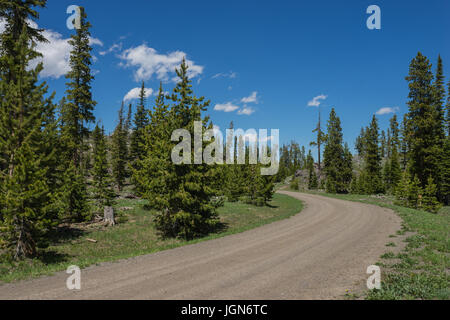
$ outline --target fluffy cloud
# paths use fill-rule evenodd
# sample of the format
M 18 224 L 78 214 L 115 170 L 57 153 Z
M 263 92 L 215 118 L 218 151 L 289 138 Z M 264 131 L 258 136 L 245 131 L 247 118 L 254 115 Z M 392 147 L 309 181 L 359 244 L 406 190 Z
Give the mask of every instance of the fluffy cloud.
M 380 109 L 375 113 L 378 115 L 383 115 L 395 113 L 399 111 L 399 107 L 385 107 Z
M 43 77 L 53 78 L 57 79 L 67 74 L 70 70 L 70 52 L 72 48 L 68 41 L 70 38 L 64 39 L 60 33 L 50 30 L 43 30 L 43 36 L 50 42 L 44 43 L 38 43 L 36 50 L 44 56 L 31 63 L 31 66 L 35 66 L 39 62 L 43 62 L 44 69 L 39 76 Z M 92 46 L 96 45 L 101 46 L 104 44 L 98 39 L 94 38 L 90 38 L 90 45 Z M 92 57 L 95 63 L 96 57 Z
M 242 98 L 241 102 L 244 103 L 258 103 L 258 96 L 257 98 L 258 92 L 254 91 L 256 92 L 254 92 L 248 97 L 246 97 Z
M 318 107 L 320 106 L 322 102 L 321 100 L 323 100 L 327 99 L 327 96 L 322 94 L 322 95 L 317 96 L 312 99 L 314 100 L 309 101 L 308 106 L 311 107 Z
M 217 104 L 214 108 L 215 111 L 220 111 L 227 112 L 232 112 L 240 108 L 237 106 L 233 104 L 230 102 L 227 103 L 223 104 Z
M 140 94 L 141 89 L 142 88 L 138 87 L 130 90 L 125 96 L 123 100 L 126 101 L 135 100 L 133 99 L 138 99 Z M 153 89 L 151 88 L 145 88 L 145 97 L 147 98 L 153 94 Z
M 38 43 L 36 49 L 39 52 L 44 56 L 36 59 L 30 63 L 30 67 L 34 69 L 38 63 L 43 62 L 44 69 L 40 74 L 41 77 L 46 78 L 53 78 L 57 79 L 65 75 L 70 69 L 69 61 L 71 48 L 70 44 L 68 42 L 69 38 L 65 39 L 63 37 L 60 33 L 50 30 L 43 30 L 43 36 L 49 41 L 45 43 Z M 102 47 L 103 43 L 98 39 L 94 38 L 90 38 L 90 46 L 98 45 Z M 0 19 L 0 32 L 4 32 L 6 23 L 4 19 Z M 29 20 L 29 25 L 35 28 L 39 28 L 36 22 Z
M 48 30 L 43 32 L 44 37 L 50 42 L 46 43 L 38 43 L 36 50 L 41 53 L 43 57 L 35 60 L 31 63 L 32 67 L 36 66 L 38 62 L 43 62 L 44 70 L 40 73 L 41 77 L 58 78 L 65 75 L 70 71 L 70 67 L 69 63 L 71 47 L 67 39 L 64 39 L 61 34 Z
M 155 49 L 148 47 L 144 44 L 137 47 L 128 49 L 123 52 L 119 57 L 125 62 L 120 64 L 125 67 L 136 68 L 134 72 L 134 77 L 136 81 L 141 81 L 150 79 L 154 75 L 156 75 L 157 79 L 165 81 L 169 80 L 169 75 L 173 75 L 175 73 L 175 69 L 181 64 L 182 59 L 186 57 L 185 53 L 181 51 L 177 51 L 166 54 L 159 54 Z M 188 75 L 191 79 L 201 74 L 202 74 L 204 67 L 196 65 L 193 61 L 186 59 L 186 63 L 189 66 Z M 171 80 L 175 81 L 177 77 L 172 77 Z
M 254 113 L 256 111 L 252 108 L 248 107 L 245 107 L 243 108 L 238 111 L 238 115 L 250 115 Z

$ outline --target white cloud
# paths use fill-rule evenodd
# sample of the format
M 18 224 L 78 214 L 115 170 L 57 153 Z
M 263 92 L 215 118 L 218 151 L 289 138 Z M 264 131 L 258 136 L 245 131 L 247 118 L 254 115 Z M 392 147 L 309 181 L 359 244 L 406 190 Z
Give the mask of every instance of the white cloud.
M 223 104 L 217 104 L 214 108 L 215 111 L 220 111 L 227 112 L 232 112 L 240 108 L 237 106 L 233 104 L 230 102 L 227 103 Z
M 138 87 L 130 90 L 125 96 L 123 100 L 126 101 L 134 100 L 139 98 L 139 96 L 141 89 L 142 88 Z M 151 88 L 145 88 L 145 97 L 147 98 L 153 94 L 153 89 Z
M 258 92 L 254 91 L 256 92 L 254 92 L 248 97 L 246 97 L 242 98 L 241 102 L 246 103 L 258 103 L 258 96 L 257 98 Z
M 375 113 L 378 115 L 384 115 L 398 112 L 399 111 L 399 107 L 385 107 L 380 109 Z
M 233 79 L 237 77 L 237 73 L 235 72 L 229 71 L 231 72 L 225 73 L 218 73 L 213 76 L 212 75 L 212 79 L 224 78 L 228 78 Z
M 311 107 L 319 107 L 321 104 L 322 103 L 321 100 L 323 100 L 327 99 L 328 96 L 322 94 L 322 95 L 317 96 L 312 99 L 314 100 L 309 101 L 308 106 Z
M 69 65 L 71 47 L 67 39 L 64 39 L 61 34 L 48 30 L 43 32 L 44 37 L 50 42 L 46 43 L 38 43 L 36 50 L 44 56 L 35 60 L 31 63 L 32 67 L 36 66 L 38 62 L 43 62 L 44 68 L 40 75 L 45 78 L 46 77 L 57 79 L 66 74 L 70 71 L 70 63 Z
M 114 44 L 108 49 L 104 51 L 99 52 L 100 55 L 103 56 L 104 56 L 110 53 L 122 50 L 123 43 L 118 43 L 118 44 Z
M 67 74 L 70 70 L 70 52 L 72 48 L 69 42 L 69 38 L 65 39 L 60 33 L 50 30 L 43 30 L 43 36 L 50 42 L 44 43 L 38 43 L 36 50 L 44 56 L 37 59 L 30 64 L 33 68 L 37 63 L 42 61 L 44 68 L 40 75 L 42 77 L 54 78 L 57 79 Z M 98 39 L 94 38 L 90 38 L 90 46 L 97 45 L 101 46 L 104 44 Z M 96 57 L 92 57 L 94 62 L 97 60 Z
M 134 72 L 134 77 L 136 81 L 141 81 L 150 79 L 155 74 L 158 80 L 169 80 L 169 75 L 174 74 L 177 67 L 181 64 L 182 60 L 186 55 L 184 52 L 180 51 L 171 52 L 167 54 L 159 54 L 155 49 L 148 47 L 144 44 L 137 47 L 128 49 L 123 52 L 119 57 L 126 62 L 119 65 L 132 68 L 137 68 Z M 188 75 L 191 79 L 201 74 L 202 74 L 204 67 L 195 64 L 193 61 L 186 59 L 186 62 L 189 67 Z M 177 77 L 173 77 L 171 80 L 176 81 Z
M 242 109 L 238 111 L 238 115 L 250 115 L 254 113 L 256 111 L 252 108 L 248 107 L 246 107 L 242 108 Z
M 43 62 L 43 66 L 44 68 L 40 74 L 41 77 L 46 78 L 53 78 L 57 79 L 65 75 L 70 69 L 69 63 L 71 47 L 68 42 L 69 38 L 64 38 L 60 33 L 50 30 L 45 30 L 41 33 L 49 41 L 44 43 L 38 43 L 36 49 L 39 52 L 44 56 L 30 62 L 30 67 L 34 69 L 39 62 Z M 96 38 L 90 38 L 90 46 L 98 45 L 101 46 L 103 45 L 102 41 Z M 0 19 L 0 32 L 4 32 L 6 23 L 5 19 Z M 38 24 L 32 20 L 28 20 L 28 24 L 34 28 L 38 28 Z M 94 62 L 96 61 L 95 55 L 93 58 Z M 94 72 L 98 73 L 98 70 Z

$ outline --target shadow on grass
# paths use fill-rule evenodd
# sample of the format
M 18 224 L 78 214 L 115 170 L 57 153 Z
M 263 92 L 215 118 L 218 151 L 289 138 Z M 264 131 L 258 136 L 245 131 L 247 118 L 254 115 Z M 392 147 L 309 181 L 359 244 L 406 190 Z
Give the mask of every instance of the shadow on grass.
M 81 237 L 87 233 L 83 230 L 75 227 L 67 226 L 61 226 L 53 230 L 49 235 L 49 242 L 53 244 L 59 244 L 73 240 Z
M 40 252 L 39 256 L 36 258 L 46 265 L 53 264 L 55 264 L 68 261 L 69 256 L 68 254 L 64 254 L 52 250 L 46 251 Z

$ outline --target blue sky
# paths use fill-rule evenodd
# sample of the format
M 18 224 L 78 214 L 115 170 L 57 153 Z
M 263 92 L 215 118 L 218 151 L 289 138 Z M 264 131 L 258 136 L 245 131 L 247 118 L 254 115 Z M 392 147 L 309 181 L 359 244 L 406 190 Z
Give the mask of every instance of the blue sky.
M 321 100 L 324 119 L 328 116 L 331 107 L 335 107 L 342 121 L 345 140 L 352 145 L 362 126 L 368 124 L 372 115 L 382 108 L 391 108 L 401 116 L 407 111 L 408 88 L 405 79 L 410 61 L 420 50 L 435 64 L 438 54 L 442 55 L 446 77 L 450 74 L 449 20 L 450 2 L 446 0 L 412 1 L 364 1 L 261 1 L 237 0 L 217 1 L 77 0 L 49 0 L 38 23 L 52 39 L 51 47 L 46 46 L 47 71 L 45 79 L 59 99 L 64 91 L 64 52 L 67 48 L 66 40 L 72 32 L 66 28 L 66 8 L 72 4 L 84 6 L 93 26 L 92 33 L 96 61 L 93 66 L 96 76 L 93 86 L 94 98 L 99 103 L 94 114 L 103 121 L 107 131 L 113 130 L 121 102 L 130 90 L 140 86 L 140 80 L 144 79 L 147 87 L 156 91 L 161 79 L 167 91 L 172 90 L 174 73 L 171 68 L 184 54 L 193 66 L 193 79 L 195 92 L 212 100 L 208 112 L 215 124 L 224 130 L 232 120 L 239 128 L 269 128 L 280 129 L 280 143 L 286 143 L 293 139 L 306 146 L 313 140 L 313 130 L 317 120 L 317 108 L 307 106 L 314 97 L 323 95 L 328 98 Z M 374 4 L 381 8 L 381 30 L 370 30 L 366 27 L 367 7 Z M 392 114 L 379 115 L 381 127 L 385 128 Z M 149 96 L 150 103 L 155 96 Z

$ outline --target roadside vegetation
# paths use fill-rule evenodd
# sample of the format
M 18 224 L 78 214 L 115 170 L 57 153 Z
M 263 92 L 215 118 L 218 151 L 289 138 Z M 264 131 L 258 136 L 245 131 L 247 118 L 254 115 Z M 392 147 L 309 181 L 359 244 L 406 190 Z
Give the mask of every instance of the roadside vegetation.
M 127 199 L 118 200 L 116 206 L 117 212 L 119 213 L 116 226 L 108 228 L 101 222 L 97 223 L 83 223 L 62 225 L 53 236 L 52 242 L 38 257 L 31 259 L 0 261 L 0 282 L 8 282 L 51 274 L 58 271 L 62 271 L 71 265 L 76 265 L 82 268 L 98 263 L 118 260 L 156 252 L 202 241 L 209 240 L 241 232 L 293 216 L 302 210 L 302 205 L 300 201 L 286 195 L 276 194 L 268 207 L 258 207 L 240 202 L 226 202 L 218 211 L 220 228 L 215 232 L 201 238 L 189 241 L 173 238 L 160 238 L 154 222 L 155 212 L 146 209 L 147 200 Z
M 422 299 L 450 299 L 450 240 L 449 236 L 450 224 L 450 207 L 443 207 L 437 214 L 399 206 L 394 204 L 396 198 L 387 196 L 347 195 L 330 194 L 310 191 L 310 193 L 346 200 L 367 203 L 393 209 L 403 219 L 402 228 L 395 234 L 390 236 L 391 240 L 386 245 L 386 253 L 381 256 L 378 264 L 382 270 L 382 280 L 381 289 L 368 291 L 365 295 L 366 300 L 399 300 Z

